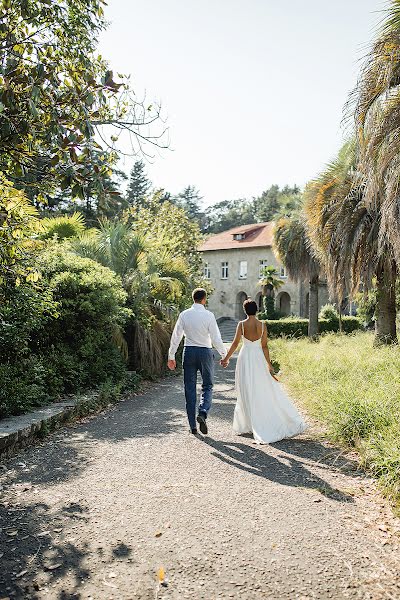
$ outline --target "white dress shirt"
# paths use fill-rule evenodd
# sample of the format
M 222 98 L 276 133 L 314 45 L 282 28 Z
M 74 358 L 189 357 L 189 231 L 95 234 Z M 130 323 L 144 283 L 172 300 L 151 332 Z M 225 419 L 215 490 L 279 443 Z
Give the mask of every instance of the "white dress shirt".
M 169 360 L 174 360 L 177 349 L 184 335 L 185 337 L 185 347 L 190 346 L 210 348 L 214 346 L 223 359 L 227 354 L 215 317 L 213 313 L 205 309 L 204 305 L 200 303 L 194 303 L 192 307 L 180 313 L 172 334 L 168 356 Z

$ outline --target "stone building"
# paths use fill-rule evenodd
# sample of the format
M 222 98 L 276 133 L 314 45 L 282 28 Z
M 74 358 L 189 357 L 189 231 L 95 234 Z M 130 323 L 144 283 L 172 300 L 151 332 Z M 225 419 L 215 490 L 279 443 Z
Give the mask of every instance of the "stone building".
M 285 315 L 293 314 L 304 317 L 308 316 L 308 308 L 309 296 L 307 282 L 294 283 L 287 275 L 285 268 L 277 259 L 272 249 L 273 231 L 273 222 L 267 222 L 236 227 L 227 231 L 211 236 L 199 247 L 203 257 L 204 276 L 209 279 L 214 291 L 207 304 L 218 320 L 229 318 L 237 320 L 242 319 L 244 315 L 242 307 L 243 301 L 250 296 L 262 309 L 262 299 L 261 288 L 258 282 L 263 268 L 270 265 L 275 266 L 283 283 L 282 287 L 276 292 L 275 301 L 276 309 Z M 328 296 L 326 283 L 320 285 L 319 296 L 319 303 L 320 307 L 328 302 Z

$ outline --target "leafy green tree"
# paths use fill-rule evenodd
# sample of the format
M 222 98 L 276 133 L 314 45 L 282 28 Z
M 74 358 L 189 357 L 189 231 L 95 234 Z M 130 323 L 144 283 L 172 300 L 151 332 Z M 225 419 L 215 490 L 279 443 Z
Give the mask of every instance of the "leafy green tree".
M 96 53 L 97 39 L 105 24 L 103 12 L 104 0 L 0 0 L 0 44 L 1 52 L 0 75 L 0 170 L 17 185 L 25 186 L 27 173 L 36 184 L 40 180 L 42 195 L 53 192 L 60 184 L 63 189 L 70 189 L 73 197 L 84 199 L 86 184 L 101 185 L 100 170 L 94 159 L 96 151 L 107 149 L 111 160 L 114 146 L 122 132 L 127 131 L 138 143 L 162 144 L 161 138 L 155 135 L 146 137 L 145 128 L 158 117 L 158 109 L 139 104 L 133 96 L 126 79 L 119 77 L 117 82 L 105 61 Z
M 35 282 L 39 279 L 39 274 L 34 265 L 35 238 L 41 229 L 38 212 L 30 203 L 23 192 L 15 189 L 13 185 L 0 174 L 0 286 L 19 285 L 22 281 Z
M 79 255 L 96 261 L 112 270 L 121 277 L 123 286 L 128 293 L 129 305 L 134 310 L 134 316 L 140 320 L 145 320 L 154 313 L 155 302 L 162 309 L 178 302 L 183 295 L 188 282 L 188 265 L 181 256 L 173 256 L 167 248 L 153 248 L 150 241 L 144 233 L 139 233 L 128 223 L 120 221 L 114 222 L 106 219 L 101 221 L 99 229 L 93 229 L 76 239 L 71 241 L 71 248 Z
M 183 191 L 178 194 L 174 200 L 177 205 L 184 209 L 190 218 L 198 222 L 202 230 L 205 229 L 205 215 L 201 208 L 202 198 L 199 191 L 194 186 L 190 185 L 183 189 Z
M 264 191 L 260 197 L 251 199 L 238 199 L 231 201 L 225 201 L 215 204 L 207 213 L 207 221 L 203 229 L 206 233 L 218 233 L 242 225 L 270 221 L 284 216 L 288 216 L 298 211 L 301 206 L 302 198 L 298 186 L 291 187 L 287 185 L 281 189 L 277 185 L 273 185 L 268 190 Z
M 280 207 L 279 200 L 279 185 L 272 185 L 269 189 L 263 192 L 260 197 L 256 198 L 254 202 L 255 213 L 257 221 L 264 222 L 272 220 L 274 216 L 278 211 Z
M 166 249 L 174 258 L 182 257 L 188 262 L 191 282 L 194 286 L 203 284 L 203 280 L 199 277 L 201 258 L 198 248 L 203 238 L 198 223 L 190 218 L 184 209 L 169 201 L 163 201 L 158 193 L 148 200 L 148 206 L 135 210 L 126 211 L 125 217 L 137 233 L 144 234 L 151 247 L 158 250 Z
M 131 171 L 126 196 L 127 205 L 140 207 L 140 206 L 145 204 L 147 195 L 149 194 L 152 185 L 145 172 L 145 164 L 141 159 L 135 162 Z
M 246 225 L 256 222 L 257 220 L 254 210 L 254 203 L 245 199 L 230 200 L 232 201 L 226 200 L 212 206 L 208 214 L 208 223 L 206 227 L 206 233 L 217 233 L 228 230 L 239 225 Z
M 278 185 L 272 185 L 271 187 L 263 192 L 260 197 L 254 199 L 254 210 L 257 222 L 265 222 L 273 220 L 277 215 L 286 210 L 292 205 L 294 210 L 296 205 L 300 190 L 297 186 L 292 187 L 286 186 L 281 190 Z

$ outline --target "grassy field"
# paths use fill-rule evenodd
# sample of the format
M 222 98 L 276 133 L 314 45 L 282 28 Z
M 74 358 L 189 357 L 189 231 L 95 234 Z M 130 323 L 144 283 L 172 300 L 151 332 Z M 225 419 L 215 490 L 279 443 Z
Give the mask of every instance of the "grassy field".
M 270 342 L 272 358 L 279 361 L 282 372 L 282 380 L 293 397 L 298 399 L 310 414 L 326 426 L 331 439 L 358 449 L 363 464 L 381 483 L 386 493 L 400 506 L 400 347 L 373 348 L 373 336 L 369 333 L 358 333 L 353 335 L 326 334 L 316 344 L 305 339 L 293 340 L 277 339 Z

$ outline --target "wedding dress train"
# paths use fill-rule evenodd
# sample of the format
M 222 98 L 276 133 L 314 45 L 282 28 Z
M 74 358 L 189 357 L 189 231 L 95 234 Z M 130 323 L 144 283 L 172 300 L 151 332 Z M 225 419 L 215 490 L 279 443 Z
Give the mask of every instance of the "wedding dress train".
M 242 323 L 242 346 L 237 360 L 236 371 L 236 385 L 237 401 L 234 413 L 233 430 L 238 434 L 252 433 L 256 443 L 272 443 L 302 433 L 307 426 L 303 419 L 281 386 L 271 375 L 262 348 L 261 339 L 252 341 L 245 338 Z

